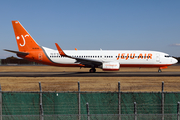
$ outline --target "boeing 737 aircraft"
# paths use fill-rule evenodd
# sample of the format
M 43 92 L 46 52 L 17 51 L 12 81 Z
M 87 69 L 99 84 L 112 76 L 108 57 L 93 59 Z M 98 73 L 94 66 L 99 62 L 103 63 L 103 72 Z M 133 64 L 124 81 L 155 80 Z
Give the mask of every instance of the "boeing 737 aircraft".
M 167 54 L 162 52 L 155 51 L 135 50 L 76 50 L 62 50 L 56 42 L 55 44 L 58 50 L 55 50 L 45 47 L 38 45 L 36 42 L 20 23 L 19 21 L 12 21 L 12 23 L 14 30 L 15 36 L 17 43 L 19 51 L 10 50 L 4 49 L 4 50 L 9 52 L 16 53 L 18 57 L 19 57 L 32 61 L 43 64 L 56 66 L 63 67 L 80 67 L 91 68 L 89 72 L 96 72 L 96 68 L 99 68 L 105 71 L 116 71 L 120 70 L 120 67 L 155 67 L 159 68 L 158 72 L 161 72 L 161 69 L 168 68 L 166 67 L 176 63 L 177 63 L 177 60 L 171 57 Z

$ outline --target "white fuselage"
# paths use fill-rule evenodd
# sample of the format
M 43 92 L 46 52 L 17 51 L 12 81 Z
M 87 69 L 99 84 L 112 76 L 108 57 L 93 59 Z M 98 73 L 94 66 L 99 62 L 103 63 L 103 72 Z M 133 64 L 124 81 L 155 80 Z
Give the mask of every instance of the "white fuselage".
M 117 62 L 119 63 L 121 67 L 143 67 L 158 67 L 162 65 L 168 66 L 173 64 L 177 62 L 177 60 L 171 57 L 167 54 L 162 52 L 153 51 L 137 50 L 64 50 L 64 52 L 70 56 L 78 58 L 82 58 L 87 59 L 101 61 L 102 63 L 107 62 Z M 57 50 L 50 49 L 45 47 L 41 47 L 45 50 L 46 55 L 52 62 L 62 64 L 78 64 L 75 59 L 68 58 L 66 57 L 62 57 Z

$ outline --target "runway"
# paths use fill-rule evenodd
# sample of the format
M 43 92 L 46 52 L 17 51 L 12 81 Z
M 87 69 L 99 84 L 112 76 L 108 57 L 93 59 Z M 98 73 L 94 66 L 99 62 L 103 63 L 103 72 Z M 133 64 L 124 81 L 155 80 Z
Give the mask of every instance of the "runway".
M 0 72 L 0 77 L 167 77 L 165 76 L 170 77 L 180 77 L 180 72 L 160 72 L 162 73 L 154 72 L 98 72 L 94 73 L 84 72 Z

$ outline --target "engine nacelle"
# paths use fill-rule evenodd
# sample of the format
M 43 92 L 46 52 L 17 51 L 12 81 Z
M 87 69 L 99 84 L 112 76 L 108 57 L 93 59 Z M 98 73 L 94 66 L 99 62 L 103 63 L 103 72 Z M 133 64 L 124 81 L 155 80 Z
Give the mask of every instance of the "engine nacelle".
M 106 62 L 108 63 L 103 63 L 102 68 L 104 71 L 119 71 L 120 67 L 120 64 L 117 62 Z

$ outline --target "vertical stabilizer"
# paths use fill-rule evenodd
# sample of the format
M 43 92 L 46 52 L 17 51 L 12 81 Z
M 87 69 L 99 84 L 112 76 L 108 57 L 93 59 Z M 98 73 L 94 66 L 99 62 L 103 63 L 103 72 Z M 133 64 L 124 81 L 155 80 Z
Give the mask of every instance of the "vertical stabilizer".
M 17 43 L 19 51 L 24 52 L 38 50 L 42 49 L 39 47 L 39 46 L 31 36 L 20 23 L 19 21 L 12 21 L 13 28 L 14 30 L 15 36 Z

